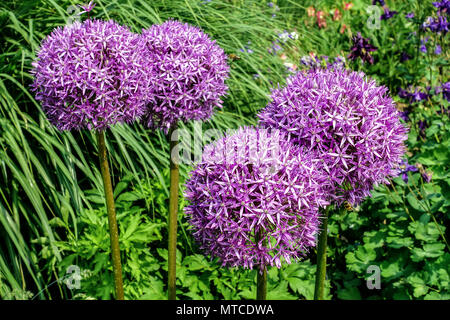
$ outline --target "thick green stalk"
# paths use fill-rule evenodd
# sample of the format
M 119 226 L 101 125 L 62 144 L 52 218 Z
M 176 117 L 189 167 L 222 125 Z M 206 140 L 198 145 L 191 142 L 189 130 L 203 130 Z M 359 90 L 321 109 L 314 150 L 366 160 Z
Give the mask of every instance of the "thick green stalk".
M 265 268 L 263 272 L 262 275 L 258 269 L 257 278 L 257 295 L 256 299 L 259 300 L 266 300 L 267 290 L 267 272 Z
M 107 150 L 103 131 L 99 130 L 97 134 L 99 157 L 100 166 L 103 180 L 106 202 L 108 218 L 110 236 L 111 252 L 115 285 L 116 297 L 117 300 L 124 300 L 124 295 L 122 275 L 122 270 L 120 256 L 119 239 L 117 221 L 111 180 L 107 156 Z
M 179 177 L 178 154 L 173 152 L 178 141 L 178 134 L 176 133 L 177 125 L 175 125 L 169 130 L 170 152 L 169 156 L 170 158 L 170 183 L 169 206 L 169 233 L 168 256 L 168 300 L 176 300 L 176 255 L 177 233 L 178 200 Z
M 257 291 L 256 300 L 266 300 L 267 290 L 267 271 L 265 267 L 264 268 L 262 274 L 260 270 L 257 271 Z M 257 244 L 258 244 L 261 239 L 262 234 L 259 231 L 256 235 L 255 240 Z
M 323 300 L 324 294 L 324 289 L 326 274 L 326 267 L 327 235 L 327 231 L 328 217 L 330 206 L 328 206 L 324 211 L 322 222 L 322 230 L 320 234 L 318 239 L 317 260 L 316 278 L 315 285 L 314 300 Z

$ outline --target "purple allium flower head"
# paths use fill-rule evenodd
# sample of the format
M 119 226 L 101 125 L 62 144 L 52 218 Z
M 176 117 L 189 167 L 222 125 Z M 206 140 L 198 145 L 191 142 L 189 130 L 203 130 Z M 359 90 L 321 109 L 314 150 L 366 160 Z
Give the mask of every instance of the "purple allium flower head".
M 87 20 L 82 23 L 76 22 L 63 28 L 57 28 L 43 40 L 34 63 L 32 73 L 34 77 L 33 89 L 36 93 L 36 100 L 40 101 L 49 121 L 60 130 L 83 129 L 104 129 L 116 123 L 133 121 L 143 113 L 145 95 L 149 80 L 148 73 L 143 60 L 143 47 L 138 36 L 113 21 Z
M 373 65 L 373 58 L 370 53 L 371 52 L 377 50 L 377 48 L 371 44 L 370 43 L 370 39 L 368 38 L 364 38 L 362 37 L 360 32 L 358 32 L 357 35 L 352 38 L 353 45 L 349 54 L 348 58 L 352 60 L 356 60 L 357 58 L 361 58 L 363 62 L 368 62 Z
M 335 202 L 340 205 L 345 199 L 352 204 L 357 204 L 368 195 L 374 184 L 388 182 L 386 178 L 394 173 L 406 148 L 403 143 L 407 138 L 407 130 L 400 120 L 400 115 L 392 99 L 388 96 L 386 87 L 377 85 L 375 81 L 365 77 L 364 73 L 357 73 L 342 69 L 314 69 L 307 72 L 300 72 L 288 79 L 288 84 L 283 88 L 273 90 L 270 104 L 258 114 L 261 127 L 278 129 L 290 135 L 293 143 L 319 153 L 335 189 L 329 192 Z
M 155 79 L 155 85 L 149 95 L 149 100 L 143 120 L 150 128 L 160 128 L 167 132 L 170 127 L 179 121 L 200 120 L 205 120 L 211 117 L 215 107 L 222 108 L 221 97 L 228 91 L 225 81 L 228 77 L 229 69 L 225 52 L 206 34 L 199 28 L 177 21 L 170 20 L 160 25 L 154 25 L 143 31 L 142 36 L 145 42 L 149 60 L 148 64 L 152 69 L 152 75 Z
M 186 185 L 185 195 L 190 203 L 185 210 L 195 238 L 206 253 L 219 258 L 223 265 L 248 268 L 259 267 L 262 271 L 267 265 L 280 267 L 283 259 L 288 263 L 301 257 L 311 247 L 315 246 L 319 223 L 318 208 L 327 205 L 322 187 L 326 181 L 326 177 L 320 167 L 320 162 L 313 157 L 311 153 L 305 153 L 298 147 L 290 143 L 285 135 L 277 130 L 268 130 L 260 128 L 245 127 L 238 129 L 235 133 L 228 135 L 205 147 L 202 159 L 191 173 Z

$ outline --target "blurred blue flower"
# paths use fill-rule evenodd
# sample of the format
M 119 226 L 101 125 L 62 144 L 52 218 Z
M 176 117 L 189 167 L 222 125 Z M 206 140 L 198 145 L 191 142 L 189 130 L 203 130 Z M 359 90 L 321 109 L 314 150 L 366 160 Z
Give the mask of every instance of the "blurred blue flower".
M 400 56 L 400 61 L 403 62 L 404 62 L 411 59 L 411 56 L 407 53 L 406 52 L 402 52 Z
M 399 13 L 396 11 L 390 11 L 390 9 L 386 7 L 384 9 L 384 15 L 383 13 L 380 17 L 381 20 L 387 20 L 391 18 L 395 15 Z
M 432 2 L 433 6 L 437 8 L 439 13 L 450 13 L 450 0 L 443 0 L 439 2 Z
M 422 25 L 422 29 L 427 29 L 433 32 L 446 34 L 448 31 L 449 24 L 446 17 L 442 15 L 439 15 L 435 18 L 429 16 Z
M 447 82 L 442 84 L 441 88 L 443 95 L 443 96 L 446 100 L 450 102 L 450 82 Z
M 440 55 L 442 51 L 441 48 L 441 47 L 438 43 L 435 48 L 435 52 L 433 52 L 437 55 Z
M 385 4 L 385 1 L 383 0 L 373 0 L 372 3 L 372 5 L 377 5 L 377 3 L 381 5 L 382 6 L 386 5 Z

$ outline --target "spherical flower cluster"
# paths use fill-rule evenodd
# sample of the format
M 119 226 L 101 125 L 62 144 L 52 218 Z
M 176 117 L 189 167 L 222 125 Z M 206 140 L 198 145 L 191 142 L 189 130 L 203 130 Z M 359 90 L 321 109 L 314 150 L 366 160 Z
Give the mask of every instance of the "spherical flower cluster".
M 194 232 L 194 236 L 206 253 L 219 258 L 223 265 L 251 268 L 258 266 L 262 271 L 267 265 L 280 267 L 282 259 L 289 263 L 293 259 L 298 259 L 311 247 L 315 245 L 319 225 L 318 216 L 318 207 L 328 205 L 321 187 L 326 181 L 323 171 L 319 167 L 320 163 L 309 153 L 303 153 L 300 148 L 290 143 L 285 135 L 274 129 L 270 134 L 268 130 L 246 127 L 205 147 L 202 159 L 197 165 L 186 184 L 185 196 L 191 204 L 184 209 Z
M 228 76 L 229 68 L 227 64 L 227 57 L 224 52 L 219 46 L 197 27 L 170 20 L 160 25 L 154 25 L 143 31 L 142 36 L 146 44 L 148 63 L 152 68 L 151 73 L 154 78 L 155 84 L 149 96 L 149 100 L 143 120 L 150 128 L 161 128 L 166 131 L 178 121 L 203 120 L 210 118 L 215 107 L 222 108 L 222 102 L 220 97 L 226 93 L 227 89 L 225 81 Z
M 36 99 L 42 103 L 43 109 L 51 123 L 61 130 L 82 129 L 104 129 L 118 122 L 129 122 L 134 120 L 142 114 L 145 105 L 144 101 L 149 81 L 143 58 L 143 47 L 140 43 L 140 37 L 113 21 L 87 20 L 82 23 L 76 22 L 63 28 L 57 28 L 48 37 L 43 40 L 32 71 L 34 78 L 33 89 L 36 93 Z
M 401 123 L 393 101 L 387 94 L 387 87 L 377 86 L 375 81 L 365 78 L 364 74 L 341 69 L 315 69 L 304 73 L 299 73 L 288 79 L 287 87 L 273 90 L 270 104 L 258 114 L 262 127 L 279 129 L 290 135 L 293 143 L 317 152 L 320 156 L 331 181 L 334 186 L 330 191 L 330 198 L 340 204 L 345 200 L 353 204 L 359 203 L 377 183 L 387 182 L 387 176 L 396 174 L 401 157 L 405 151 L 403 143 L 407 138 L 407 130 Z

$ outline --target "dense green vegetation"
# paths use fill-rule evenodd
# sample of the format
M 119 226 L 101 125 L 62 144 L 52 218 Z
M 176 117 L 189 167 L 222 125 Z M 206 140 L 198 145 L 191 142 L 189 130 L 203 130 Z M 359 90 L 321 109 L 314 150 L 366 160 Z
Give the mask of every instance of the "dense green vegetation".
M 359 31 L 377 47 L 373 64 L 347 61 L 348 68 L 363 71 L 388 87 L 401 110 L 409 112 L 406 122 L 410 129 L 408 144 L 408 161 L 419 169 L 407 173 L 407 183 L 401 176 L 394 178 L 390 186 L 379 186 L 360 207 L 332 213 L 329 228 L 329 258 L 327 296 L 332 299 L 450 299 L 450 248 L 449 243 L 450 199 L 450 135 L 449 106 L 442 93 L 431 93 L 426 100 L 412 102 L 398 96 L 399 89 L 411 86 L 426 91 L 428 87 L 435 88 L 448 81 L 448 36 L 438 35 L 423 30 L 418 26 L 436 10 L 428 1 L 387 1 L 388 6 L 399 13 L 389 20 L 380 20 L 380 29 L 368 28 L 370 1 L 355 0 L 350 10 L 333 1 L 312 1 L 278 0 L 272 5 L 254 0 L 197 1 L 193 0 L 148 1 L 143 0 L 98 1 L 92 16 L 103 19 L 113 19 L 137 31 L 172 17 L 199 26 L 213 37 L 229 56 L 231 75 L 227 83 L 230 88 L 224 106 L 202 129 L 217 128 L 223 131 L 256 122 L 255 113 L 267 104 L 271 87 L 284 83 L 290 68 L 301 68 L 300 58 L 309 54 L 347 57 L 351 46 L 351 36 Z M 76 1 L 31 0 L 17 1 L 7 0 L 0 3 L 0 219 L 0 299 L 110 299 L 114 291 L 107 222 L 100 171 L 97 166 L 95 137 L 90 131 L 60 133 L 49 124 L 30 90 L 32 78 L 29 72 L 41 40 L 55 27 L 65 25 L 73 13 L 69 7 L 80 3 Z M 168 144 L 165 134 L 136 125 L 116 125 L 107 133 L 120 233 L 126 299 L 166 299 L 167 248 Z M 177 275 L 178 299 L 254 299 L 256 272 L 224 268 L 201 253 L 192 238 L 182 210 L 184 203 L 180 196 Z M 312 299 L 314 288 L 315 252 L 310 252 L 304 261 L 268 271 L 268 299 Z M 367 268 L 373 264 L 381 269 L 381 289 L 367 289 Z M 70 290 L 64 281 L 68 278 L 67 268 L 72 265 L 79 266 L 82 278 L 79 289 Z M 327 26 L 320 29 L 315 18 L 307 16 L 307 8 L 312 5 L 325 13 Z M 279 33 L 295 31 L 298 36 L 281 41 Z M 191 168 L 183 164 L 180 169 L 183 181 Z M 427 37 L 427 53 L 420 51 L 421 41 Z M 332 13 L 337 7 L 343 16 L 334 20 Z M 438 43 L 443 52 L 437 55 L 433 50 Z M 416 13 L 412 20 L 404 16 L 409 12 Z M 273 52 L 273 45 L 278 43 L 280 50 Z M 406 60 L 400 58 L 404 52 L 410 57 Z M 185 129 L 193 131 L 193 125 L 187 124 Z

